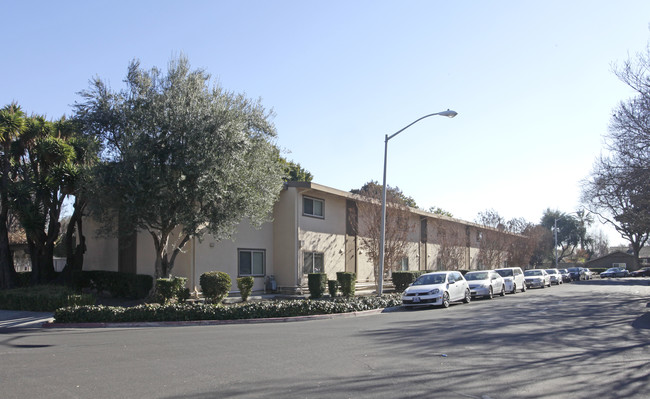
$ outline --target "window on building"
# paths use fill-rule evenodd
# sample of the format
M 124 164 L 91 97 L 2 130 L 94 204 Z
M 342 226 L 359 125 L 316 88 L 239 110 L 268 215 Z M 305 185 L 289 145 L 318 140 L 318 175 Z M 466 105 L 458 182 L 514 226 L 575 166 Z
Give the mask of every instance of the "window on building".
M 315 252 L 304 252 L 303 257 L 303 274 L 316 273 L 324 273 L 324 257 L 323 253 Z
M 265 251 L 263 250 L 239 249 L 239 276 L 265 276 Z
M 400 270 L 403 271 L 408 271 L 408 257 L 402 257 L 400 263 Z
M 303 214 L 309 216 L 317 217 L 322 218 L 324 217 L 324 201 L 322 200 L 309 197 L 303 197 Z

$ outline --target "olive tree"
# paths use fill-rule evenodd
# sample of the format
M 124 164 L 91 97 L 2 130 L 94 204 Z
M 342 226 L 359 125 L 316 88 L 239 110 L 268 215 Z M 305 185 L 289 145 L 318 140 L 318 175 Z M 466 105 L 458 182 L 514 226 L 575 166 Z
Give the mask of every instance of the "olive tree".
M 76 115 L 86 132 L 99 138 L 104 146 L 102 153 L 103 163 L 97 168 L 91 189 L 93 201 L 89 205 L 90 213 L 103 224 L 103 233 L 128 235 L 137 230 L 147 232 L 152 238 L 155 250 L 155 277 L 164 277 L 171 273 L 175 259 L 192 237 L 200 237 L 207 232 L 217 239 L 229 238 L 243 218 L 247 218 L 255 227 L 270 219 L 270 213 L 282 186 L 283 172 L 275 143 L 276 131 L 271 121 L 272 112 L 266 111 L 259 100 L 254 101 L 212 83 L 209 74 L 200 69 L 192 70 L 187 59 L 182 57 L 170 61 L 166 74 L 155 68 L 144 70 L 136 59 L 129 65 L 124 90 L 113 91 L 99 77 L 91 81 L 90 88 L 80 93 L 83 100 L 75 105 Z

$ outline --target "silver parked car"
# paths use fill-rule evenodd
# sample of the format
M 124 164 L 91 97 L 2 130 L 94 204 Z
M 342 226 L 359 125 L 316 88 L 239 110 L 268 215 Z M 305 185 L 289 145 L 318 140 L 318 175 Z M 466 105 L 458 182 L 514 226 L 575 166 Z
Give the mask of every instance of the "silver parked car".
M 545 288 L 546 286 L 551 287 L 550 277 L 547 272 L 543 269 L 531 269 L 524 272 L 526 284 L 528 288 L 535 287 Z
M 611 277 L 625 277 L 629 276 L 629 274 L 628 270 L 620 267 L 613 267 L 615 268 L 610 268 L 608 269 L 604 272 L 600 273 L 600 277 L 602 278 Z
M 555 284 L 559 285 L 563 283 L 563 279 L 561 274 L 558 269 L 545 269 L 546 271 L 549 275 L 551 282 L 551 284 Z
M 523 272 L 520 267 L 512 267 L 494 270 L 503 277 L 506 287 L 506 292 L 514 294 L 519 288 L 523 292 L 527 291 Z
M 467 282 L 463 277 L 461 273 L 457 271 L 443 271 L 424 274 L 418 277 L 404 292 L 402 296 L 402 300 L 403 306 L 411 307 L 414 306 L 429 306 L 436 305 L 448 308 L 451 302 L 463 301 L 468 304 L 471 300 L 470 290 Z
M 495 293 L 504 296 L 506 291 L 506 288 L 504 280 L 499 274 L 492 270 L 488 270 L 486 271 L 471 271 L 465 274 L 464 276 L 468 283 L 472 297 L 480 296 L 492 299 Z

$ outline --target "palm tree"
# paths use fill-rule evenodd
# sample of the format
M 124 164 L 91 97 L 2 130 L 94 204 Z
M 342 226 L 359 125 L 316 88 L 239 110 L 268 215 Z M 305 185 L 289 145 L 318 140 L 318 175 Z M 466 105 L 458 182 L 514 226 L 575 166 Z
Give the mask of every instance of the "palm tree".
M 16 273 L 14 268 L 13 259 L 9 247 L 8 229 L 7 227 L 9 208 L 9 201 L 8 196 L 11 149 L 12 143 L 18 139 L 24 131 L 25 127 L 25 115 L 19 106 L 15 103 L 11 103 L 0 110 L 0 143 L 2 147 L 1 161 L 2 165 L 2 173 L 0 189 L 0 288 L 11 288 L 15 285 Z

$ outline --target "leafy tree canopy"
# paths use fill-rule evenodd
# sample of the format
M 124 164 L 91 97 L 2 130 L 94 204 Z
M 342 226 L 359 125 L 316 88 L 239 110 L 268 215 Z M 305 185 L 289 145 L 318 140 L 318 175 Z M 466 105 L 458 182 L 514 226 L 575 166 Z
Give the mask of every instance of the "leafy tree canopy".
M 255 227 L 270 219 L 270 213 L 282 186 L 283 170 L 275 144 L 276 130 L 271 121 L 273 114 L 265 110 L 260 101 L 253 101 L 240 94 L 229 92 L 210 82 L 210 75 L 201 69 L 192 70 L 187 59 L 183 56 L 170 62 L 166 74 L 155 68 L 144 70 L 136 60 L 130 63 L 125 81 L 126 89 L 114 91 L 98 78 L 93 80 L 89 89 L 81 92 L 83 102 L 76 104 L 76 115 L 87 132 L 101 139 L 104 146 L 103 157 L 106 162 L 97 171 L 91 208 L 95 216 L 103 222 L 108 231 L 115 231 L 115 221 L 119 219 L 119 230 L 125 235 L 137 229 L 149 232 L 153 239 L 156 253 L 156 277 L 167 276 L 172 270 L 176 256 L 190 239 L 208 232 L 217 239 L 229 237 L 244 217 Z
M 287 160 L 283 157 L 279 157 L 279 161 L 283 167 L 284 175 L 283 181 L 298 181 L 311 182 L 313 178 L 313 175 L 299 164 L 292 161 Z
M 417 204 L 413 198 L 404 194 L 398 187 L 387 186 L 386 202 L 393 203 L 414 208 L 417 208 Z M 359 189 L 354 189 L 350 190 L 351 193 L 377 199 L 381 199 L 383 186 L 374 180 L 366 183 Z

